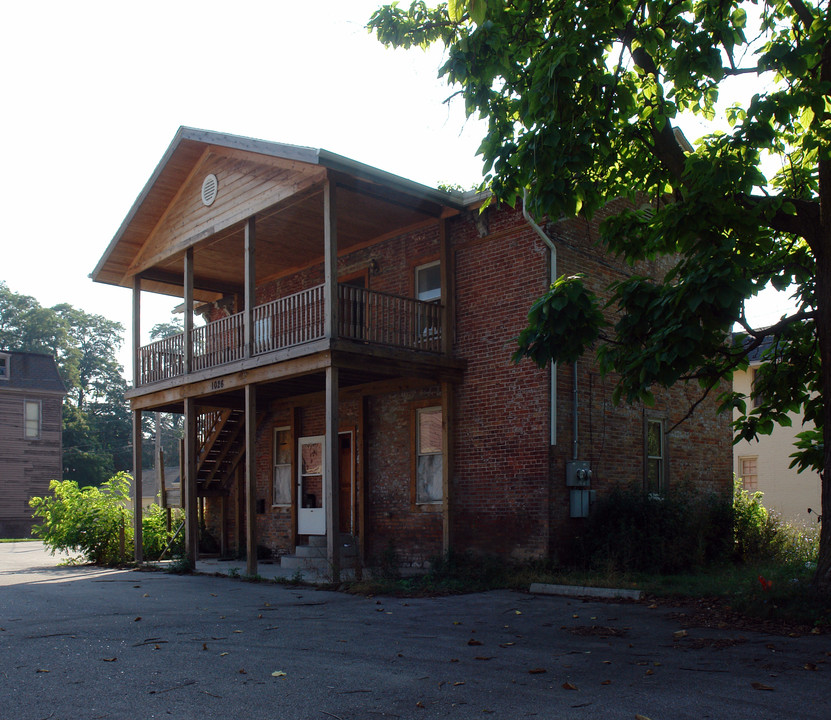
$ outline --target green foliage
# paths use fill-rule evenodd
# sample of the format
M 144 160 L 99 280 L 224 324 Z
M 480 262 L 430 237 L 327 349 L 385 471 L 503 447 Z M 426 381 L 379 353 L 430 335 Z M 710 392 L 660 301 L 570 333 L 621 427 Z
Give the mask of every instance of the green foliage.
M 675 573 L 702 568 L 730 556 L 731 542 L 731 511 L 729 498 L 710 494 L 701 494 L 689 487 L 679 487 L 660 496 L 637 489 L 617 488 L 597 502 L 579 537 L 575 538 L 574 555 L 582 566 L 605 572 L 632 572 Z
M 431 8 L 419 0 L 406 9 L 392 3 L 376 10 L 368 26 L 384 44 L 405 48 L 442 42 L 448 58 L 438 72 L 462 95 L 468 114 L 486 118 L 488 127 L 479 149 L 484 165 L 485 183 L 497 200 L 512 205 L 527 192 L 529 209 L 537 218 L 590 217 L 614 198 L 629 199 L 629 208 L 602 222 L 600 245 L 633 265 L 633 275 L 607 289 L 608 312 L 583 322 L 577 340 L 540 311 L 531 317 L 516 354 L 538 361 L 564 361 L 594 346 L 603 370 L 616 372 L 615 399 L 650 401 L 654 388 L 686 380 L 698 381 L 703 396 L 746 364 L 746 354 L 769 336 L 776 340 L 758 389 L 764 402 L 738 422 L 740 437 L 753 438 L 788 420 L 788 411 L 797 411 L 817 429 L 802 433 L 794 452 L 797 467 L 825 469 L 822 493 L 831 493 L 830 445 L 824 434 L 831 431 L 831 307 L 827 307 L 831 282 L 831 229 L 822 219 L 831 215 L 831 70 L 831 12 L 819 0 L 617 0 L 566 4 L 555 0 L 456 0 Z M 753 329 L 746 320 L 745 303 L 767 286 L 792 290 L 796 309 L 769 328 Z M 724 110 L 718 99 L 726 81 L 738 78 L 756 84 L 757 94 Z M 674 131 L 681 116 L 716 123 L 692 147 Z M 831 524 L 825 523 L 818 577 L 831 588 Z M 744 400 L 729 392 L 722 396 L 722 407 L 746 411 Z M 745 343 L 730 342 L 736 322 L 748 333 Z M 658 259 L 665 270 L 657 278 L 643 266 Z M 604 304 L 581 291 L 576 300 L 596 307 Z
M 34 516 L 39 522 L 32 531 L 53 553 L 58 550 L 79 554 L 82 559 L 91 563 L 109 566 L 130 563 L 134 555 L 133 512 L 125 507 L 130 498 L 131 477 L 122 471 L 99 486 L 80 487 L 74 480 L 50 481 L 50 495 L 30 498 Z M 143 550 L 147 559 L 158 558 L 181 520 L 181 511 L 176 511 L 171 533 L 167 531 L 165 511 L 153 504 L 142 518 Z M 182 534 L 172 548 L 173 553 L 184 552 Z
M 734 524 L 734 559 L 739 562 L 771 562 L 790 567 L 815 566 L 818 558 L 818 532 L 784 523 L 776 513 L 764 507 L 762 503 L 763 496 L 761 492 L 750 493 L 742 489 L 741 481 L 737 478 L 734 484 L 733 506 Z
M 131 421 L 124 395 L 127 386 L 116 358 L 124 330 L 120 323 L 76 309 L 65 303 L 49 308 L 43 308 L 35 298 L 12 292 L 5 283 L 0 280 L 0 349 L 46 353 L 55 356 L 59 371 L 68 391 L 63 408 L 63 477 L 84 484 L 101 484 L 116 472 L 129 470 L 132 466 L 132 452 L 130 447 Z
M 180 509 L 171 510 L 170 530 L 168 532 L 167 511 L 155 503 L 145 510 L 142 520 L 143 552 L 145 557 L 151 560 L 159 558 L 167 547 L 179 525 L 184 521 L 184 511 Z M 166 553 L 166 557 L 177 556 L 183 556 L 185 552 L 184 531 L 177 534 Z
M 585 347 L 590 346 L 597 338 L 597 326 L 602 320 L 602 314 L 593 295 L 584 287 L 582 274 L 569 277 L 561 277 L 551 285 L 549 291 L 532 305 L 528 315 L 528 327 L 521 332 L 518 340 L 519 348 L 512 356 L 514 363 L 525 357 L 531 358 L 538 366 L 543 367 L 554 358 L 562 362 L 574 362 L 579 358 Z
M 104 565 L 116 565 L 124 563 L 131 554 L 132 536 L 130 513 L 124 505 L 129 498 L 129 476 L 124 473 L 119 473 L 99 487 L 89 487 L 79 488 L 75 480 L 51 481 L 50 486 L 51 495 L 31 498 L 30 503 L 35 517 L 41 519 L 41 524 L 33 526 L 33 535 L 41 539 L 51 551 L 61 550 L 79 553 L 88 562 Z

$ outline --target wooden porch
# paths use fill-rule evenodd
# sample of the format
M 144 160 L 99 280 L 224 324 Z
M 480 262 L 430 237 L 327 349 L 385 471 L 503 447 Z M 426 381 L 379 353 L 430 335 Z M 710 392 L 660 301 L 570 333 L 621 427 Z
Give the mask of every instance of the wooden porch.
M 326 313 L 323 283 L 308 289 L 253 308 L 253 341 L 250 347 L 246 344 L 245 312 L 238 313 L 190 330 L 190 348 L 185 347 L 185 331 L 140 347 L 137 387 L 145 386 L 185 375 L 188 349 L 192 358 L 191 373 L 217 368 L 251 357 L 263 356 L 276 351 L 312 344 L 326 336 L 324 324 Z M 443 330 L 441 305 L 343 284 L 338 284 L 338 337 L 367 344 L 404 350 L 437 354 L 444 352 L 442 342 Z

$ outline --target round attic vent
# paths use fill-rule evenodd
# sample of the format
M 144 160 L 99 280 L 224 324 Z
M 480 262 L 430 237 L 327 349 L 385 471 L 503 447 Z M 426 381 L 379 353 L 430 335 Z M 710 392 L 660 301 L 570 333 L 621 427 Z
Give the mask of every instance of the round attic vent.
M 202 201 L 205 206 L 210 206 L 216 199 L 218 192 L 218 182 L 217 178 L 214 174 L 210 174 L 205 177 L 202 185 L 201 194 Z

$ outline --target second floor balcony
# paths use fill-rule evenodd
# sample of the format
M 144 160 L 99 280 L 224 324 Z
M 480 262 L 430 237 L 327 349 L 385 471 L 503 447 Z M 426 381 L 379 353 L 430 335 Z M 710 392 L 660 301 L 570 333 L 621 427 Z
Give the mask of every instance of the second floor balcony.
M 139 349 L 138 386 L 144 386 L 196 372 L 208 370 L 256 356 L 262 356 L 281 350 L 309 345 L 325 338 L 325 284 L 319 284 L 304 290 L 254 307 L 250 348 L 246 344 L 245 321 L 246 313 L 240 312 L 192 329 L 188 349 L 184 332 L 158 340 Z M 436 355 L 446 352 L 443 346 L 442 306 L 434 302 L 427 302 L 345 284 L 338 284 L 337 337 L 358 343 Z M 186 366 L 190 349 L 190 369 Z

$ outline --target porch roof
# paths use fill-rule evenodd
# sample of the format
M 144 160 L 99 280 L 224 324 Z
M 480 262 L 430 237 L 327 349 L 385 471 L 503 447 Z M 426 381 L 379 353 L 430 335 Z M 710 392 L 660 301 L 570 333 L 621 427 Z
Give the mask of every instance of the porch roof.
M 131 287 L 135 276 L 142 278 L 142 288 L 182 297 L 183 259 L 186 249 L 194 247 L 194 292 L 196 299 L 208 301 L 242 290 L 244 275 L 243 258 L 244 224 L 247 217 L 257 215 L 257 282 L 288 274 L 323 260 L 323 185 L 328 180 L 337 186 L 338 253 L 344 253 L 458 212 L 478 195 L 433 189 L 322 149 L 302 147 L 183 127 L 178 132 L 90 276 L 94 281 Z M 215 172 L 219 182 L 218 201 L 214 207 L 204 207 L 199 194 L 204 176 Z

